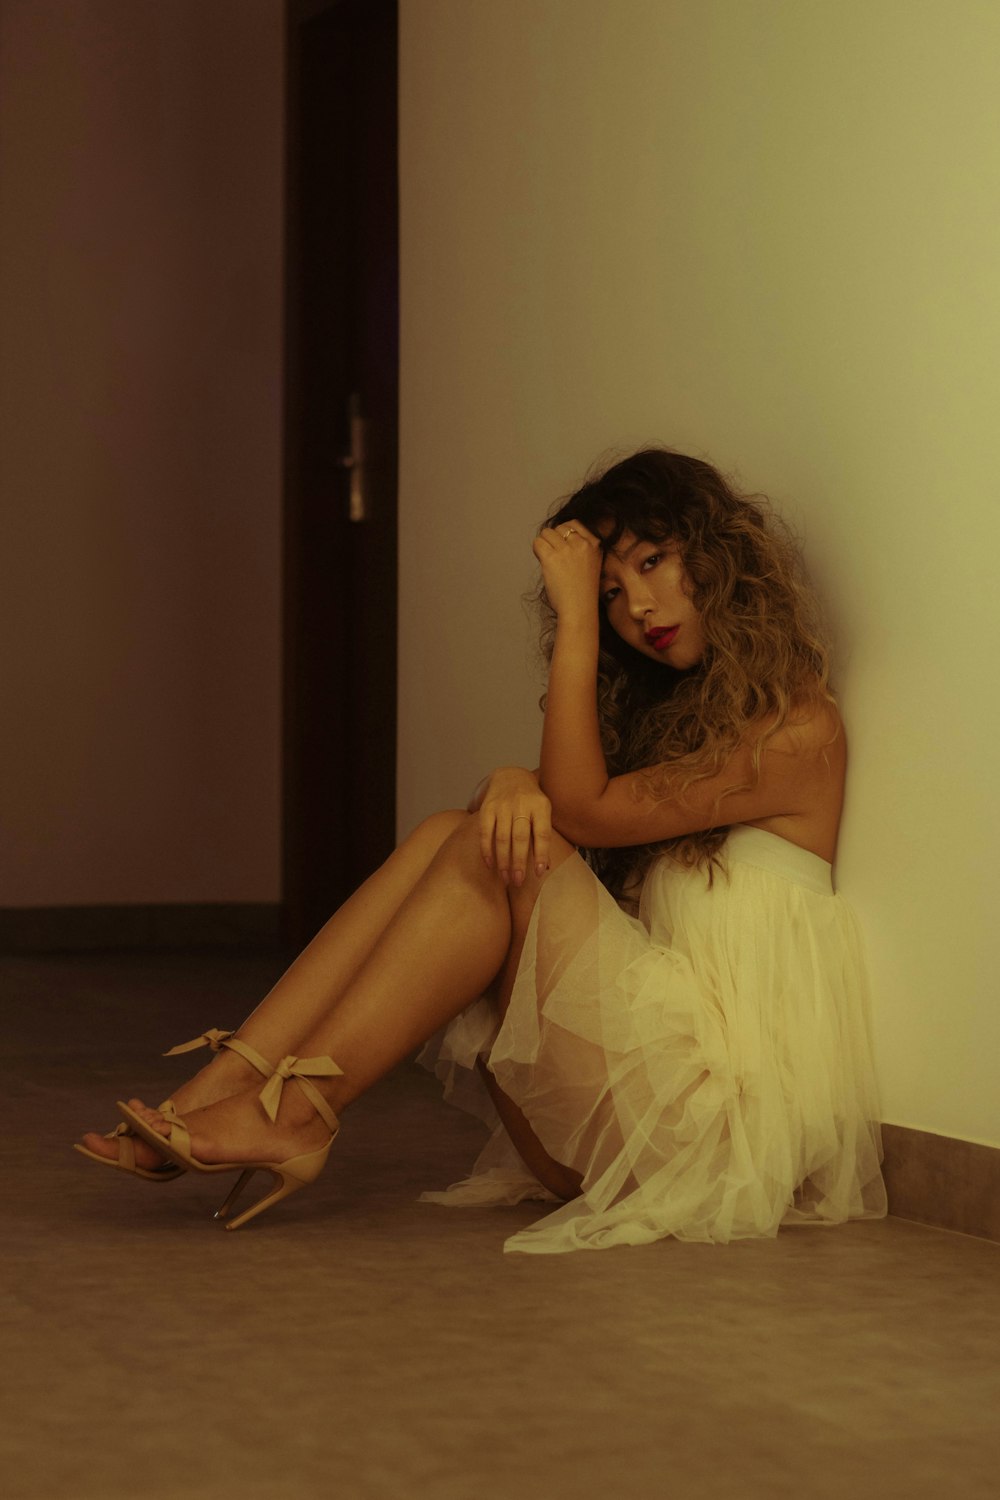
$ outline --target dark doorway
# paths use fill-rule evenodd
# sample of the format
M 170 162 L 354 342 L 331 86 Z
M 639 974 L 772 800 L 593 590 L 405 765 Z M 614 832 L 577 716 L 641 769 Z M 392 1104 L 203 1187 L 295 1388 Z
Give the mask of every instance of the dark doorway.
M 286 942 L 298 949 L 392 849 L 395 832 L 398 346 L 397 0 L 288 0 L 284 591 L 284 922 Z

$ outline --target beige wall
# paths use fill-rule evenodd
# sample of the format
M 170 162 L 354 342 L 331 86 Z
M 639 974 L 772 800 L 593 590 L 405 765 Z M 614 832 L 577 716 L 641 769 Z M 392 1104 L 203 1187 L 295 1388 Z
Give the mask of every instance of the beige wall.
M 0 905 L 271 900 L 279 891 L 279 681 L 282 5 L 273 0 L 0 0 L 0 307 L 5 349 L 0 376 L 3 516 L 0 646 L 4 659 L 4 731 L 0 739 Z
M 864 919 L 877 989 L 877 1040 L 888 1121 L 1000 1145 L 995 1068 L 1000 1049 L 995 861 L 997 841 L 996 745 L 1000 724 L 996 560 L 1000 553 L 996 447 L 1000 286 L 1000 87 L 1000 7 L 971 0 L 592 0 L 402 0 L 403 301 L 401 823 L 463 798 L 485 768 L 511 760 L 534 765 L 539 731 L 526 622 L 517 596 L 531 579 L 530 533 L 552 498 L 573 488 L 596 455 L 657 439 L 705 455 L 776 498 L 799 524 L 839 637 L 840 684 L 852 742 L 852 776 L 837 879 Z

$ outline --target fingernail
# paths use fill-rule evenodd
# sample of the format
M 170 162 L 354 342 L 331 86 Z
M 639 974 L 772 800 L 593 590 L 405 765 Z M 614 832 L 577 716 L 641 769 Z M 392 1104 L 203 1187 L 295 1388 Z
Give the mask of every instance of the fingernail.
M 535 868 L 535 872 L 538 877 L 544 874 L 547 867 L 543 862 L 537 862 Z
M 513 874 L 513 882 L 515 886 L 519 886 L 523 883 L 524 875 L 521 870 L 515 870 Z
M 488 855 L 484 855 L 484 860 L 487 868 L 492 869 L 493 865 L 492 857 Z

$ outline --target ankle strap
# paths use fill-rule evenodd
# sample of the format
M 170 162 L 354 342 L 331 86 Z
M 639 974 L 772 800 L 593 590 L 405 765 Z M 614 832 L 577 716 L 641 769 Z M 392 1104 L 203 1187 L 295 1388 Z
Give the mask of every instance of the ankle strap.
M 212 1028 L 188 1042 L 173 1047 L 162 1055 L 169 1056 L 185 1053 L 207 1045 L 211 1047 L 213 1052 L 218 1052 L 221 1046 L 233 1036 L 233 1031 Z
M 225 1031 L 213 1028 L 189 1042 L 174 1047 L 162 1055 L 169 1056 L 184 1053 L 206 1045 L 210 1046 L 213 1052 L 218 1052 L 223 1048 L 236 1052 L 246 1060 L 265 1078 L 269 1078 L 275 1070 L 259 1053 L 231 1031 Z
M 339 1120 L 319 1090 L 309 1081 L 309 1077 L 324 1077 L 343 1076 L 343 1070 L 327 1056 L 301 1059 L 290 1055 L 281 1060 L 260 1092 L 259 1099 L 272 1122 L 276 1120 L 284 1083 L 291 1079 L 295 1081 L 332 1132 L 336 1134 L 339 1129 Z
M 221 1042 L 220 1046 L 237 1053 L 246 1060 L 266 1079 L 272 1076 L 274 1069 L 265 1058 L 236 1035 L 231 1034 Z

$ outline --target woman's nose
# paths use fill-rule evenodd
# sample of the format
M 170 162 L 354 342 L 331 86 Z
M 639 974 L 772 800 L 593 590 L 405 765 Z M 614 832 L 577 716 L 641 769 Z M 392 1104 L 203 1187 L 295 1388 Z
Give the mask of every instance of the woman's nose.
M 641 620 L 652 608 L 652 604 L 646 591 L 640 588 L 630 589 L 628 608 L 632 617 L 637 620 Z

